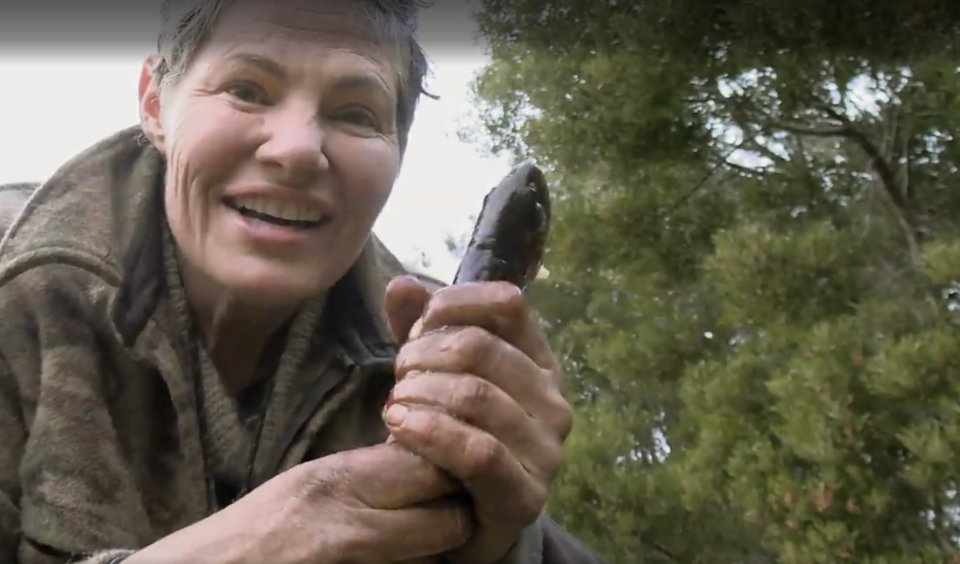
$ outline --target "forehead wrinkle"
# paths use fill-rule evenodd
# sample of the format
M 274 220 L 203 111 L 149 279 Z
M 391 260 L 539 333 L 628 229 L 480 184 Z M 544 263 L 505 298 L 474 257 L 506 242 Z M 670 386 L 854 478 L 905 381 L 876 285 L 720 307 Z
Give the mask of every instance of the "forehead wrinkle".
M 289 18 L 290 22 L 277 23 L 278 17 L 253 17 L 239 18 L 236 12 L 226 11 L 224 19 L 215 28 L 210 38 L 214 44 L 220 43 L 222 56 L 241 50 L 253 53 L 259 51 L 284 66 L 284 61 L 313 60 L 324 58 L 329 53 L 348 53 L 363 59 L 371 65 L 390 92 L 395 94 L 401 77 L 402 58 L 395 48 L 369 31 L 373 25 L 358 26 L 316 25 L 316 21 L 327 22 L 329 17 L 307 18 Z M 309 44 L 319 53 L 315 56 L 303 57 L 304 43 Z M 382 75 L 393 75 L 395 79 L 387 82 Z M 361 31 L 368 30 L 357 34 L 351 33 L 351 28 Z M 338 20 L 344 19 L 338 16 L 331 19 Z M 392 87 L 390 82 L 399 82 Z M 288 8 L 283 8 L 291 12 L 296 12 Z
M 293 78 L 302 80 L 312 71 L 303 69 L 310 63 L 298 61 L 294 66 L 283 60 L 287 58 L 286 48 L 278 52 L 264 54 L 262 50 L 250 49 L 249 44 L 238 43 L 224 50 L 213 62 L 214 67 L 224 65 L 251 65 L 285 80 Z M 397 88 L 384 78 L 394 69 L 384 67 L 381 61 L 365 53 L 345 48 L 324 49 L 326 54 L 308 58 L 307 61 L 318 61 L 322 57 L 342 53 L 361 59 L 365 64 L 360 68 L 342 72 L 338 70 L 322 72 L 333 76 L 329 77 L 337 87 L 353 88 L 362 87 L 366 80 L 371 80 L 392 97 L 397 96 Z M 355 64 L 360 61 L 355 60 L 350 62 Z

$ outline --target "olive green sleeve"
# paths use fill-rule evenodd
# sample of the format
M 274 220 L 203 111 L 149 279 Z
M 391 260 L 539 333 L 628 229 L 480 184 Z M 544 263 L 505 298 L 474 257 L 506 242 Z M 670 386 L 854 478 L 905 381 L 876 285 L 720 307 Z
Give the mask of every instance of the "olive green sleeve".
M 132 552 L 121 547 L 135 545 L 132 535 L 124 534 L 123 527 L 132 519 L 122 511 L 109 516 L 91 500 L 107 499 L 121 492 L 105 496 L 96 493 L 100 477 L 113 478 L 114 469 L 103 463 L 112 457 L 109 435 L 110 418 L 101 416 L 95 399 L 104 382 L 103 364 L 95 346 L 107 338 L 103 315 L 108 286 L 84 268 L 60 264 L 48 264 L 23 270 L 0 268 L 0 375 L 0 563 L 9 564 L 113 564 Z
M 108 550 L 81 556 L 82 560 L 77 561 L 74 555 L 50 554 L 48 549 L 33 543 L 22 535 L 20 519 L 19 501 L 21 489 L 19 481 L 19 467 L 28 434 L 23 421 L 23 408 L 16 380 L 4 358 L 0 360 L 0 562 L 22 564 L 44 564 L 74 561 L 74 564 L 116 564 L 133 552 L 125 550 Z

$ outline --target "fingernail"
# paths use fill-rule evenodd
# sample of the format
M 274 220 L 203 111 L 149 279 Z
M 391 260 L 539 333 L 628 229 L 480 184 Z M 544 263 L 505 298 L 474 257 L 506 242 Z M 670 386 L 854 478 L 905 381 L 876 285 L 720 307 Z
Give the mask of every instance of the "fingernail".
M 409 411 L 408 407 L 402 404 L 393 404 L 386 412 L 384 419 L 388 426 L 397 427 L 401 426 Z

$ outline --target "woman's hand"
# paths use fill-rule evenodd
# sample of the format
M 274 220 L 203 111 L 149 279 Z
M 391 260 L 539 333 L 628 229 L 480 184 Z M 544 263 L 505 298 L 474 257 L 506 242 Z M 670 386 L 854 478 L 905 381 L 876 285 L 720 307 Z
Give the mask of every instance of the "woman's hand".
M 300 465 L 278 476 L 219 513 L 163 539 L 128 558 L 124 564 L 182 564 L 188 562 L 202 562 L 212 564 L 317 564 L 382 564 L 412 560 L 452 550 L 463 545 L 472 534 L 471 515 L 464 505 L 439 499 L 458 490 L 458 485 L 434 466 L 398 445 L 385 444 L 369 448 L 340 453 Z
M 505 283 L 480 283 L 449 286 L 432 296 L 415 279 L 394 279 L 387 291 L 386 309 L 395 334 L 408 337 L 397 358 L 396 368 L 398 380 L 384 416 L 394 441 L 442 468 L 461 482 L 473 499 L 477 530 L 467 545 L 450 553 L 447 557 L 458 564 L 492 564 L 504 556 L 528 526 L 539 518 L 562 460 L 562 445 L 572 426 L 571 410 L 560 391 L 561 377 L 555 358 L 544 339 L 523 295 L 516 287 Z

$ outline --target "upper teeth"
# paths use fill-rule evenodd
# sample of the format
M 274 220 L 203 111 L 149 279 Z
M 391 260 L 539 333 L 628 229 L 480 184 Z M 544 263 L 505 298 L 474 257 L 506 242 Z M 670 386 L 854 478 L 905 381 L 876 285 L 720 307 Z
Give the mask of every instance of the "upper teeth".
M 323 216 L 320 212 L 303 206 L 264 197 L 245 197 L 236 199 L 236 206 L 282 219 L 304 221 L 319 221 Z

